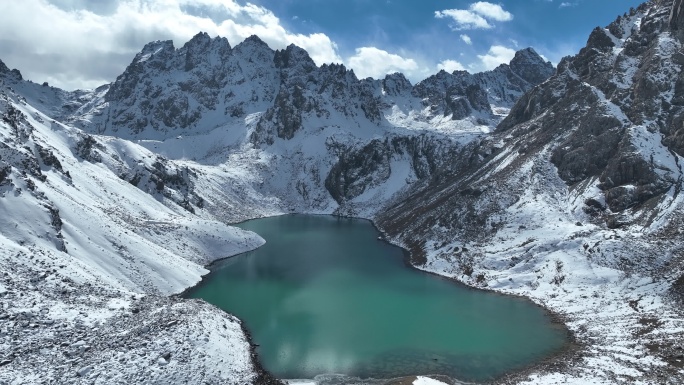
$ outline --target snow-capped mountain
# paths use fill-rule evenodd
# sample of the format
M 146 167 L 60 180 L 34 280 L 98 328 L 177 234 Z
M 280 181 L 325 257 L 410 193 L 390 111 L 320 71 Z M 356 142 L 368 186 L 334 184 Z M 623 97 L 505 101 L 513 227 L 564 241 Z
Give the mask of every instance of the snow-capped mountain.
M 555 311 L 572 331 L 578 348 L 527 375 L 501 380 L 519 383 L 676 383 L 684 377 L 680 344 L 684 322 L 676 297 L 684 297 L 681 240 L 682 83 L 683 1 L 652 0 L 591 34 L 583 51 L 562 61 L 556 70 L 531 49 L 520 50 L 511 62 L 486 73 L 441 72 L 413 86 L 401 73 L 378 79 L 359 79 L 341 64 L 316 66 L 306 51 L 293 45 L 275 52 L 255 35 L 232 48 L 228 41 L 201 33 L 177 50 L 170 41 L 149 42 L 114 82 L 94 90 L 69 92 L 27 81 L 0 61 L 0 262 L 0 353 L 0 382 L 197 383 L 265 383 L 274 380 L 259 369 L 238 320 L 201 302 L 168 297 L 196 283 L 211 260 L 260 246 L 261 237 L 228 226 L 238 220 L 294 212 L 352 215 L 373 219 L 392 241 L 409 249 L 415 266 L 476 286 L 527 297 Z
M 331 211 L 340 203 L 356 199 L 369 190 L 376 190 L 356 200 L 373 200 L 376 205 L 415 179 L 427 177 L 446 156 L 433 155 L 435 148 L 443 155 L 493 127 L 512 104 L 513 99 L 551 75 L 554 69 L 531 49 L 520 50 L 509 65 L 502 65 L 493 71 L 472 75 L 465 72 L 441 73 L 413 86 L 402 74 L 392 74 L 381 80 L 360 79 L 342 65 L 331 64 L 317 67 L 306 51 L 293 45 L 275 52 L 254 35 L 232 49 L 226 40 L 200 33 L 178 50 L 170 41 L 149 43 L 120 77 L 67 119 L 90 133 L 114 135 L 121 138 L 154 141 L 156 148 L 167 147 L 174 139 L 189 136 L 212 145 L 186 150 L 180 155 L 174 150 L 161 153 L 170 158 L 191 158 L 200 162 L 224 162 L 226 154 L 244 145 L 245 136 L 258 150 L 249 156 L 265 156 L 271 167 L 258 171 L 261 193 L 278 197 L 283 201 L 281 205 L 295 211 Z M 362 166 L 350 171 L 346 155 L 355 152 L 373 152 L 380 161 L 367 168 Z M 359 213 L 352 203 L 344 207 L 347 214 Z M 188 147 L 188 140 L 176 140 L 174 147 Z M 391 163 L 397 163 L 391 180 Z
M 452 74 L 441 72 L 413 87 L 402 74 L 388 75 L 384 80 L 358 79 L 352 71 L 334 64 L 317 67 L 306 51 L 293 45 L 275 52 L 254 35 L 233 48 L 225 38 L 211 38 L 205 33 L 199 33 L 182 47 L 176 50 L 171 41 L 158 41 L 146 45 L 127 68 L 95 103 L 87 103 L 73 113 L 70 121 L 94 133 L 115 135 L 124 138 L 149 139 L 165 139 L 182 134 L 197 134 L 238 121 L 251 114 L 265 112 L 260 126 L 271 125 L 277 137 L 290 139 L 306 120 L 333 121 L 340 117 L 362 127 L 373 125 L 387 125 L 393 107 L 399 107 L 404 114 L 437 126 L 437 120 L 463 120 L 476 113 L 484 125 L 497 123 L 491 106 L 509 108 L 517 97 L 551 75 L 554 69 L 530 48 L 519 51 L 509 65 L 505 64 L 490 72 L 472 75 L 463 71 Z

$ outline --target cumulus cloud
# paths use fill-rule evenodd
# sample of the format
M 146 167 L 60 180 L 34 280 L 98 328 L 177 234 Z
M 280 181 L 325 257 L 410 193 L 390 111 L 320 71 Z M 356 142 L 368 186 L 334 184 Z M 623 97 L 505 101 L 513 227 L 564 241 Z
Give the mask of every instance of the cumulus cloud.
M 268 9 L 252 4 L 240 5 L 234 0 L 123 0 L 107 2 L 107 7 L 94 6 L 97 2 L 78 0 L 23 0 L 0 2 L 0 52 L 7 65 L 21 70 L 26 77 L 38 82 L 46 80 L 63 88 L 92 87 L 112 81 L 125 67 L 136 53 L 147 43 L 154 40 L 173 40 L 177 48 L 201 31 L 226 37 L 234 46 L 254 33 L 276 50 L 292 43 L 306 49 L 316 63 L 342 62 L 334 42 L 323 33 L 297 34 L 285 29 L 278 18 Z M 30 20 L 41 20 L 37 24 Z
M 411 77 L 410 75 L 420 70 L 418 63 L 414 59 L 407 58 L 373 47 L 362 47 L 356 49 L 356 53 L 346 63 L 353 69 L 358 78 L 364 78 L 368 77 L 381 78 L 389 73 L 400 72 L 404 73 Z
M 483 70 L 490 70 L 495 68 L 499 65 L 504 63 L 508 63 L 512 60 L 515 55 L 516 51 L 513 49 L 504 46 L 496 45 L 492 45 L 487 54 L 482 55 L 478 55 L 479 60 L 480 59 Z
M 512 20 L 514 15 L 503 9 L 502 5 L 480 1 L 471 4 L 469 9 L 448 9 L 434 12 L 436 18 L 449 18 L 455 22 L 451 26 L 452 29 L 457 30 L 483 29 L 490 29 L 494 26 L 489 22 L 494 21 L 504 22 Z
M 470 6 L 470 10 L 487 18 L 498 21 L 509 21 L 513 19 L 513 15 L 509 12 L 504 10 L 502 6 L 498 4 L 488 3 L 490 2 L 478 2 L 474 3 Z
M 469 45 L 472 45 L 472 40 L 469 35 L 463 34 L 461 34 L 460 37 L 462 41 Z
M 465 68 L 460 62 L 453 60 L 444 60 L 437 65 L 437 69 L 440 70 L 444 70 L 447 72 L 451 73 L 455 71 L 460 71 L 465 70 Z

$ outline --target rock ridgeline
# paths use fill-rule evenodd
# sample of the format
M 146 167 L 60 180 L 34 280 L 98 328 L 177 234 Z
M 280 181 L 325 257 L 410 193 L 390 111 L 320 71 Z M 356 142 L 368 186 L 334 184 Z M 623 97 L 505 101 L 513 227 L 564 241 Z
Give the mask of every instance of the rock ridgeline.
M 111 86 L 100 103 L 77 111 L 70 120 L 93 132 L 109 134 L 126 138 L 164 138 L 183 133 L 209 130 L 234 119 L 242 119 L 251 113 L 264 112 L 253 139 L 260 143 L 272 143 L 276 138 L 289 139 L 311 119 L 344 119 L 361 126 L 383 124 L 385 110 L 391 108 L 397 95 L 412 100 L 415 109 L 429 107 L 431 116 L 442 116 L 457 120 L 475 116 L 483 123 L 493 125 L 491 105 L 509 108 L 519 96 L 550 76 L 555 69 L 530 48 L 519 51 L 511 62 L 488 72 L 473 75 L 461 70 L 451 74 L 441 72 L 413 86 L 402 74 L 391 74 L 380 80 L 357 78 L 353 71 L 340 64 L 316 65 L 305 50 L 292 45 L 282 50 L 274 50 L 254 35 L 233 48 L 224 37 L 211 38 L 205 33 L 199 33 L 178 50 L 171 41 L 158 41 L 147 44 Z

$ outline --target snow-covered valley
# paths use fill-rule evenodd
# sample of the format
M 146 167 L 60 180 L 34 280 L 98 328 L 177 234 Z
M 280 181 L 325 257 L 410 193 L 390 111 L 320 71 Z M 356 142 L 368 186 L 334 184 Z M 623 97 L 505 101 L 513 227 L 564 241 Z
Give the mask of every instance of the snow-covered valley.
M 149 43 L 115 82 L 91 91 L 68 92 L 27 81 L 0 63 L 0 383 L 267 383 L 274 380 L 257 368 L 239 320 L 203 302 L 182 300 L 173 296 L 198 282 L 211 261 L 256 248 L 264 242 L 259 236 L 229 225 L 247 219 L 293 212 L 347 215 L 372 219 L 389 239 L 411 251 L 414 266 L 482 288 L 527 297 L 560 315 L 574 335 L 577 347 L 566 355 L 500 381 L 507 383 L 546 384 L 681 383 L 684 379 L 684 258 L 682 252 L 682 138 L 681 2 L 652 1 L 591 34 L 587 47 L 554 69 L 531 50 L 521 50 L 511 63 L 485 74 L 440 73 L 414 86 L 398 73 L 381 80 L 361 79 L 340 65 L 315 66 L 304 50 L 293 46 L 274 52 L 255 36 L 232 48 L 225 39 L 199 34 L 179 50 L 167 41 Z

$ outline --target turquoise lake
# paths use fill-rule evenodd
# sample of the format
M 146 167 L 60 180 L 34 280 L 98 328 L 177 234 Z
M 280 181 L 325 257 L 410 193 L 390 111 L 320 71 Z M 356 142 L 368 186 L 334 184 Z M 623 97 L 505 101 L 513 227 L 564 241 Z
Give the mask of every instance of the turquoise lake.
M 545 310 L 526 300 L 473 289 L 405 266 L 403 250 L 378 239 L 379 234 L 369 221 L 328 216 L 288 215 L 244 222 L 236 226 L 259 233 L 268 242 L 257 250 L 218 262 L 200 284 L 186 293 L 186 297 L 201 298 L 241 318 L 251 333 L 262 365 L 277 377 L 287 379 L 310 379 L 318 375 L 335 373 L 364 378 L 391 378 L 410 375 L 440 374 L 467 381 L 485 381 L 534 363 L 562 349 L 568 341 L 566 329 L 554 322 Z

